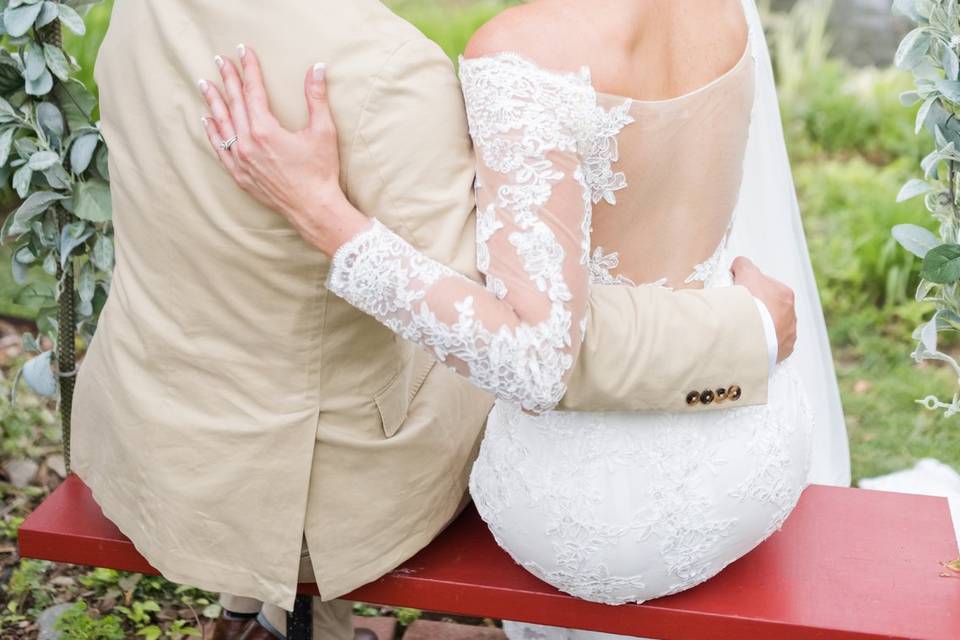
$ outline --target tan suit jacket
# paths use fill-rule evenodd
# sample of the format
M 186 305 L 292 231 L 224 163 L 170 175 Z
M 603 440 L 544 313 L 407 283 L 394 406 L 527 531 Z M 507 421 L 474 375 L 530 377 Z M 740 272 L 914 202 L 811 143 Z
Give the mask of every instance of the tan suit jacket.
M 428 544 L 460 503 L 492 399 L 323 288 L 329 262 L 274 213 L 259 206 L 236 188 L 208 148 L 199 122 L 205 106 L 195 86 L 199 77 L 216 78 L 213 56 L 244 42 L 262 54 L 274 109 L 288 126 L 303 126 L 307 117 L 302 87 L 305 70 L 316 61 L 328 62 L 332 103 L 340 133 L 344 186 L 353 202 L 436 258 L 475 278 L 473 165 L 462 100 L 453 66 L 438 47 L 375 0 L 118 0 L 95 74 L 101 89 L 103 130 L 110 149 L 118 257 L 114 285 L 95 339 L 81 368 L 74 406 L 73 465 L 104 509 L 153 564 L 172 580 L 292 607 L 303 534 L 306 538 L 321 593 L 334 598 L 383 574 Z M 588 334 L 563 410 L 705 410 L 685 404 L 689 391 L 738 384 L 744 390 L 741 405 L 766 401 L 767 355 L 761 321 L 750 294 L 740 287 L 699 293 L 595 286 Z

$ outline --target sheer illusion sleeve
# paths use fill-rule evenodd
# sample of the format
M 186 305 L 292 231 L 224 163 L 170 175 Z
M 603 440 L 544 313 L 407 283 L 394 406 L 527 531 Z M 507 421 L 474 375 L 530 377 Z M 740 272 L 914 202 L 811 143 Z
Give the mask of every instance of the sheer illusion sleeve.
M 561 400 L 585 331 L 588 299 L 591 201 L 582 170 L 580 148 L 596 97 L 591 88 L 576 76 L 507 64 L 495 57 L 463 60 L 461 74 L 471 133 L 477 152 L 477 261 L 486 283 L 485 287 L 430 259 L 378 221 L 343 245 L 334 256 L 327 284 L 329 290 L 374 317 L 401 336 L 431 351 L 439 360 L 469 378 L 476 385 L 533 413 L 551 410 Z

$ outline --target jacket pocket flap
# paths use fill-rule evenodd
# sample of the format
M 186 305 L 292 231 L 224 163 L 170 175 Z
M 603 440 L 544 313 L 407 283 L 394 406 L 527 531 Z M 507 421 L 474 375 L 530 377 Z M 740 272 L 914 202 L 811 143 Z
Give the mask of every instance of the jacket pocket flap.
M 414 365 L 398 375 L 381 391 L 374 396 L 374 400 L 381 418 L 384 435 L 388 438 L 393 437 L 399 430 L 407 416 L 410 403 L 422 385 L 426 377 L 432 369 L 436 362 L 431 356 L 421 357 L 415 358 Z

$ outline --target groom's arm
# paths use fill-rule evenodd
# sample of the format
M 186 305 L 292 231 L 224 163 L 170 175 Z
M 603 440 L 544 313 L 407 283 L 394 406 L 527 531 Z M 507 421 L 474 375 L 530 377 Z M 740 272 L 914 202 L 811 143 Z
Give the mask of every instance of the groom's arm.
M 658 287 L 632 287 L 609 285 L 592 286 L 588 330 L 565 397 L 557 409 L 576 411 L 687 411 L 766 403 L 770 350 L 759 310 L 751 293 L 743 287 L 674 291 Z M 717 391 L 731 389 L 740 388 L 740 399 L 716 402 Z
M 768 350 L 760 314 L 752 295 L 743 287 L 677 292 L 655 287 L 593 286 L 587 334 L 561 409 L 579 411 L 612 411 L 701 410 L 767 402 Z M 355 138 L 348 142 L 344 170 L 348 196 L 360 210 L 369 213 L 429 255 L 478 280 L 475 262 L 474 163 L 460 88 L 450 62 L 431 41 L 418 38 L 399 47 L 384 64 L 363 103 Z M 739 399 L 716 402 L 717 389 L 740 388 Z

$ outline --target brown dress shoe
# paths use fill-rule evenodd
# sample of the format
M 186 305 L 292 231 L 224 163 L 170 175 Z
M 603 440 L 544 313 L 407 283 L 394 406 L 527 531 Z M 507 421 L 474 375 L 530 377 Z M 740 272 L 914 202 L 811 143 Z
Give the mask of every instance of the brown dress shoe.
M 227 618 L 222 616 L 214 622 L 211 640 L 239 640 L 252 618 Z
M 276 636 L 260 624 L 256 619 L 248 621 L 248 624 L 243 633 L 239 638 L 239 640 L 277 640 Z

